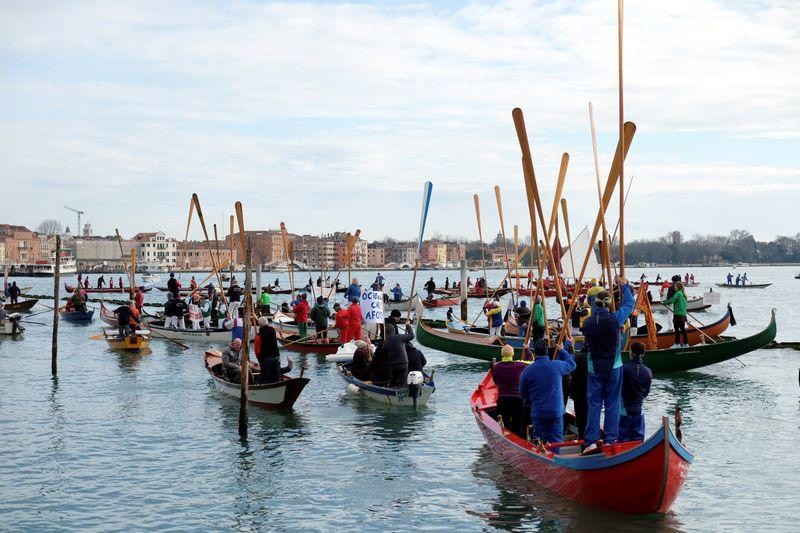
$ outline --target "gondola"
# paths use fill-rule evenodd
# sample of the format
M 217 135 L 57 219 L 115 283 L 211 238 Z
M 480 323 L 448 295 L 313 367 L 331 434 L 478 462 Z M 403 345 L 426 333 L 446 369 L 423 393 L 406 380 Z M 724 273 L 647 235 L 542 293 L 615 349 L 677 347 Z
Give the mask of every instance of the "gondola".
M 303 377 L 304 369 L 301 369 L 300 377 L 294 378 L 283 375 L 281 381 L 270 384 L 248 384 L 248 402 L 269 409 L 290 409 L 294 404 L 303 390 L 310 380 Z M 215 389 L 224 394 L 233 398 L 240 398 L 242 385 L 225 380 L 222 374 L 222 361 L 221 354 L 215 350 L 205 351 L 205 367 L 212 380 Z
M 770 322 L 765 329 L 751 336 L 738 339 L 731 337 L 721 337 L 719 342 L 698 345 L 682 348 L 653 350 L 645 352 L 644 361 L 656 374 L 696 369 L 729 360 L 739 356 L 759 349 L 768 345 L 775 339 L 777 328 L 774 309 L 772 309 Z M 454 333 L 432 327 L 439 324 L 419 319 L 416 328 L 416 338 L 419 343 L 430 348 L 467 357 L 489 361 L 493 359 L 499 360 L 502 345 L 508 343 L 513 346 L 517 357 L 522 357 L 522 349 L 519 337 L 513 338 L 495 337 Z M 628 351 L 622 351 L 623 361 L 628 361 Z
M 33 298 L 20 301 L 16 303 L 6 303 L 2 306 L 8 313 L 15 312 L 24 312 L 28 311 L 36 305 L 38 301 L 38 299 Z
M 386 387 L 362 381 L 350 374 L 349 370 L 351 363 L 337 363 L 337 369 L 338 373 L 348 385 L 348 390 L 353 394 L 361 396 L 376 402 L 391 406 L 407 406 L 415 408 L 420 405 L 426 405 L 435 390 L 435 385 L 432 375 L 423 375 L 423 382 L 398 388 Z
M 772 283 L 760 284 L 746 284 L 748 285 L 740 284 L 741 285 L 722 283 L 716 283 L 715 286 L 732 289 L 762 289 L 768 287 L 772 285 Z
M 605 445 L 602 453 L 584 456 L 580 454 L 582 441 L 577 440 L 548 444 L 533 443 L 504 428 L 498 420 L 496 407 L 498 392 L 490 370 L 471 396 L 470 405 L 477 424 L 492 452 L 510 464 L 513 468 L 538 485 L 553 491 L 568 499 L 590 506 L 627 514 L 662 514 L 669 511 L 682 489 L 694 458 L 671 431 L 668 418 L 664 417 L 660 426 L 648 440 Z
M 62 320 L 69 322 L 88 322 L 92 321 L 94 310 L 95 309 L 91 309 L 86 311 L 78 311 L 74 310 L 68 311 L 66 307 L 60 307 L 59 310 L 59 315 Z
M 100 303 L 99 315 L 102 321 L 111 326 L 116 327 L 118 326 L 118 321 L 117 317 L 110 309 L 106 308 L 102 300 Z

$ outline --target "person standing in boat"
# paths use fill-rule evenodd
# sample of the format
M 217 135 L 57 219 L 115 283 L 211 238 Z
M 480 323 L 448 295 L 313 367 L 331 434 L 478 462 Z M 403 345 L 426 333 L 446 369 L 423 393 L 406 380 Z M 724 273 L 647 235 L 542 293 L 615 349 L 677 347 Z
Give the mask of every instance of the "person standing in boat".
M 203 326 L 204 329 L 208 329 L 211 327 L 212 309 L 212 302 L 206 297 L 202 295 L 200 306 L 201 313 Z
M 21 293 L 21 289 L 20 289 L 17 284 L 15 280 L 8 289 L 8 295 L 10 299 L 10 304 L 14 304 L 18 303 L 18 299 Z
M 357 298 L 354 297 L 350 299 L 351 303 L 347 311 L 348 323 L 348 333 L 351 340 L 357 340 L 362 339 L 362 312 Z
M 496 299 L 488 301 L 484 307 L 484 312 L 488 321 L 489 335 L 494 336 L 500 336 L 503 324 L 502 307 L 497 297 L 494 298 Z
M 78 276 L 78 281 L 77 286 L 82 286 L 82 273 L 79 273 Z
M 643 441 L 645 436 L 645 420 L 643 412 L 643 401 L 649 395 L 652 379 L 652 371 L 643 364 L 642 358 L 645 352 L 645 345 L 640 342 L 633 342 L 630 347 L 630 361 L 623 366 L 622 409 L 620 413 L 619 432 L 619 438 L 620 442 L 633 441 Z
M 382 276 L 380 272 L 379 271 L 375 279 L 375 285 L 379 288 L 376 290 L 382 290 L 384 286 L 385 282 L 385 278 Z
M 433 298 L 433 294 L 436 288 L 436 285 L 433 279 L 433 277 L 431 277 L 428 282 L 425 283 L 424 287 L 427 292 L 427 296 L 429 300 Z
M 96 288 L 101 289 L 103 288 L 106 283 L 104 278 L 105 277 L 101 275 L 98 279 Z
M 515 315 L 518 328 L 518 332 L 517 335 L 521 337 L 525 337 L 531 318 L 531 309 L 527 306 L 527 302 L 524 300 L 520 300 L 519 305 L 514 310 Z
M 112 276 L 109 281 L 109 289 L 113 289 L 114 287 L 114 281 Z
M 349 320 L 348 311 L 342 308 L 339 303 L 335 303 L 333 307 L 335 319 L 335 327 L 338 329 L 340 342 L 344 344 L 349 342 L 351 339 L 349 332 Z
M 392 295 L 393 294 L 394 301 L 397 302 L 401 301 L 403 297 L 403 292 L 401 287 L 399 283 L 396 283 L 395 288 L 394 286 L 391 290 Z
M 731 273 L 728 273 L 727 276 L 727 283 L 728 285 L 732 285 L 733 283 L 733 277 Z
M 662 280 L 660 273 L 656 275 L 657 276 L 655 280 L 655 284 L 659 284 Z
M 689 346 L 687 330 L 686 331 L 687 317 L 687 300 L 683 284 L 680 281 L 675 284 L 675 292 L 671 297 L 661 303 L 666 306 L 672 304 L 674 333 L 675 337 L 675 342 L 672 348 L 685 347 Z
M 175 299 L 171 291 L 167 296 L 167 300 L 164 305 L 164 327 L 173 329 L 177 328 L 177 323 L 175 319 L 176 311 L 175 303 Z
M 519 436 L 523 436 L 524 406 L 520 391 L 520 379 L 523 372 L 529 365 L 521 361 L 514 361 L 514 348 L 506 343 L 501 350 L 501 361 L 492 365 L 491 369 L 493 380 L 498 390 L 497 407 L 499 416 L 501 416 L 505 427 Z
M 742 284 L 742 285 L 746 285 L 748 281 L 747 273 L 744 273 L 741 280 Z
M 331 316 L 331 312 L 322 296 L 317 296 L 316 303 L 309 313 L 309 316 L 314 323 L 317 335 L 317 338 L 323 339 L 327 339 L 328 320 Z
M 230 311 L 232 316 L 237 315 L 236 310 L 241 304 L 242 289 L 241 288 L 236 281 L 234 277 L 228 290 L 226 295 L 228 298 Z
M 546 333 L 546 325 L 542 300 L 541 296 L 537 295 L 533 309 L 532 318 L 532 337 L 534 341 L 544 338 Z
M 345 298 L 349 301 L 352 301 L 353 298 L 359 299 L 361 292 L 360 287 L 356 278 L 353 278 L 350 285 L 349 285 L 344 294 Z
M 267 291 L 262 291 L 259 301 L 262 313 L 267 314 L 271 313 L 271 297 Z
M 192 300 L 188 307 L 189 320 L 190 320 L 193 330 L 200 330 L 200 324 L 203 319 L 202 311 L 200 305 L 200 299 L 198 294 L 194 293 Z
M 174 273 L 170 273 L 168 282 L 167 283 L 168 292 L 170 292 L 173 296 L 173 298 L 178 299 L 179 297 L 179 285 Z
M 134 303 L 137 310 L 141 313 L 143 312 L 144 294 L 142 288 L 138 287 L 136 290 L 134 297 Z
M 121 275 L 118 279 L 118 286 L 121 290 L 123 287 L 123 283 Z
M 741 275 L 739 274 L 737 274 L 735 281 L 735 285 L 738 286 L 740 285 L 741 281 Z
M 588 351 L 588 385 L 587 396 L 589 408 L 585 433 L 585 452 L 590 453 L 597 449 L 597 442 L 600 437 L 600 419 L 602 410 L 605 406 L 604 428 L 606 443 L 615 443 L 618 437 L 620 401 L 622 382 L 622 364 L 620 340 L 621 330 L 632 311 L 635 303 L 633 292 L 626 278 L 620 276 L 617 280 L 622 293 L 622 300 L 618 309 L 613 313 L 609 310 L 612 300 L 611 296 L 606 290 L 599 293 L 594 303 L 591 316 L 585 320 L 581 328 Z
M 519 388 L 521 397 L 530 405 L 530 414 L 533 427 L 533 438 L 547 443 L 559 442 L 563 441 L 563 416 L 565 412 L 563 397 L 562 383 L 563 377 L 572 373 L 576 366 L 574 359 L 561 343 L 556 346 L 557 354 L 557 359 L 550 359 L 548 352 L 547 340 L 541 339 L 534 344 L 534 360 L 522 373 Z
M 83 285 L 84 289 L 88 289 L 90 285 L 90 282 L 88 274 L 84 279 L 84 281 Z
M 275 329 L 270 325 L 267 317 L 259 317 L 258 322 L 259 329 L 255 342 L 254 351 L 260 367 L 259 384 L 277 383 L 281 377 L 280 356 Z
M 194 276 L 192 276 L 190 282 L 190 289 L 191 291 L 195 291 L 198 287 L 198 285 L 196 281 Z
M 403 335 L 399 333 L 399 326 L 393 326 L 390 324 L 385 327 L 385 338 L 382 344 L 383 349 L 389 362 L 390 370 L 390 387 L 396 388 L 405 386 L 409 368 L 409 363 L 407 353 L 405 348 L 407 343 L 414 339 L 414 333 L 407 320 L 406 322 L 406 331 Z
M 299 334 L 301 339 L 304 339 L 308 337 L 307 323 L 309 319 L 310 307 L 307 301 L 307 293 L 303 293 L 299 296 L 299 300 L 293 307 L 294 317 L 298 327 Z
M 129 329 L 133 315 L 131 308 L 132 302 L 128 305 L 121 305 L 112 312 L 117 317 L 118 329 L 118 337 L 123 338 L 127 337 L 129 333 Z

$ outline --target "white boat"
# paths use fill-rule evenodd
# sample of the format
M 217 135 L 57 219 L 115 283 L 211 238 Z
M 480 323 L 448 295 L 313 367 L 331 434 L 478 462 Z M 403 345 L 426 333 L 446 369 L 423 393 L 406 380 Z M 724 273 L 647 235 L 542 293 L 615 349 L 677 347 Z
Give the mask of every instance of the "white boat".
M 20 263 L 7 265 L 9 276 L 44 277 L 54 277 L 55 273 L 55 262 L 50 260 L 38 260 L 32 263 Z M 59 267 L 59 271 L 61 276 L 77 273 L 77 265 L 75 260 L 71 258 L 62 257 Z
M 146 323 L 147 327 L 156 333 L 156 338 L 160 334 L 176 340 L 185 341 L 220 343 L 229 343 L 232 338 L 232 331 L 224 328 L 197 329 L 197 330 L 186 328 L 176 329 L 164 327 L 164 320 L 157 320 Z
M 248 402 L 270 409 L 290 409 L 310 379 L 302 377 L 305 369 L 301 369 L 300 377 L 296 378 L 289 377 L 284 375 L 280 382 L 264 385 L 251 383 L 248 387 Z M 241 384 L 227 381 L 221 375 L 222 358 L 220 352 L 213 350 L 205 351 L 205 366 L 213 382 L 214 389 L 230 397 L 239 399 L 241 394 Z
M 712 304 L 704 302 L 704 296 L 697 297 L 692 297 L 687 300 L 687 304 L 686 309 L 688 312 L 697 311 L 701 311 L 709 308 Z M 672 309 L 674 305 L 670 304 L 663 306 L 660 301 L 653 300 L 652 305 L 653 310 L 660 310 L 665 311 L 665 308 Z
M 432 376 L 426 376 L 419 372 L 409 372 L 410 381 L 418 373 L 420 377 L 419 383 L 409 385 L 405 387 L 396 388 L 384 387 L 361 381 L 350 374 L 348 363 L 338 363 L 337 371 L 347 384 L 347 389 L 351 393 L 385 405 L 394 406 L 409 406 L 415 408 L 419 405 L 426 405 L 435 390 L 435 384 Z
M 345 344 L 340 345 L 335 354 L 330 354 L 326 355 L 326 362 L 343 363 L 347 363 L 352 362 L 353 356 L 357 348 L 354 341 L 351 341 Z M 374 354 L 374 345 L 370 344 L 370 349 Z
M 161 281 L 161 277 L 157 274 L 153 273 L 146 273 L 148 274 L 143 274 L 142 277 L 143 281 L 148 282 L 154 282 Z

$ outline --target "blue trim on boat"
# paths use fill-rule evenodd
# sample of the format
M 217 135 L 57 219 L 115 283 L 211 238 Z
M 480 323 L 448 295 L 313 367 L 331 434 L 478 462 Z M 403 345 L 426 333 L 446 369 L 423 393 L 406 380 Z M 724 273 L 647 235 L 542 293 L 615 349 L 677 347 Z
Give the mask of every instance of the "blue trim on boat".
M 557 455 L 553 458 L 555 463 L 573 470 L 593 470 L 616 466 L 620 464 L 628 462 L 642 456 L 651 451 L 664 441 L 664 429 L 662 426 L 658 431 L 640 445 L 624 452 L 608 457 L 602 454 L 593 455 L 578 457 L 562 457 Z
M 363 389 L 383 395 L 388 396 L 397 396 L 397 389 L 382 387 L 375 385 L 367 384 L 355 377 L 346 375 L 341 369 L 344 368 L 349 370 L 349 363 L 338 365 L 337 370 L 346 382 L 351 383 L 362 389 Z M 429 387 L 435 391 L 435 383 L 431 381 L 423 382 L 423 387 Z M 427 378 L 431 377 L 424 373 L 422 374 Z
M 678 441 L 676 436 L 670 430 L 669 435 L 669 442 L 671 446 L 682 459 L 689 463 L 693 463 L 694 455 L 690 452 Z

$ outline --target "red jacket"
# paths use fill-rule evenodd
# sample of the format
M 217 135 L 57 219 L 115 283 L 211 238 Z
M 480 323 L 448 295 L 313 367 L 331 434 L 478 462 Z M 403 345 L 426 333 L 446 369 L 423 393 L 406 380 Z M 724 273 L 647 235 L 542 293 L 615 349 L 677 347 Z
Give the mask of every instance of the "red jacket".
M 309 318 L 310 308 L 308 301 L 302 300 L 292 308 L 295 315 L 295 320 L 298 324 L 307 322 Z
M 137 291 L 134 298 L 135 305 L 137 308 L 143 306 L 144 296 L 143 292 L 141 291 Z
M 352 333 L 356 333 L 360 331 L 362 320 L 362 315 L 360 307 L 358 303 L 352 303 L 348 309 L 347 312 L 349 319 L 349 327 Z
M 335 313 L 335 326 L 340 329 L 345 329 L 349 327 L 349 319 L 348 310 L 341 308 Z

